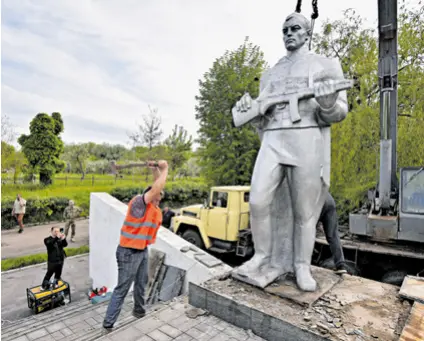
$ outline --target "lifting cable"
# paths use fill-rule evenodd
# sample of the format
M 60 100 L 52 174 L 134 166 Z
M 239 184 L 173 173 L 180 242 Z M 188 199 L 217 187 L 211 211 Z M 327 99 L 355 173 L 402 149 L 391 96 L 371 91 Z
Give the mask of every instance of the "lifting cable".
M 312 39 L 315 21 L 318 17 L 319 15 L 318 10 L 318 6 L 317 1 L 319 0 L 312 0 L 312 7 L 313 11 L 311 17 L 311 37 L 309 43 L 309 50 L 311 50 Z M 301 10 L 302 0 L 297 0 L 297 2 L 295 12 L 300 13 L 301 13 Z

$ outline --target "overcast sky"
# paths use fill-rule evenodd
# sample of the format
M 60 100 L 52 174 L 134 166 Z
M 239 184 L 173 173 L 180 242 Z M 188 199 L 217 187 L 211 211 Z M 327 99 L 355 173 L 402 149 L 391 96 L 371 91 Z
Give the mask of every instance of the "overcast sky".
M 182 124 L 194 137 L 199 126 L 195 118 L 195 96 L 198 92 L 198 80 L 225 51 L 237 48 L 247 36 L 264 51 L 266 60 L 272 65 L 286 53 L 282 44 L 281 27 L 283 19 L 295 9 L 296 2 L 288 0 L 55 0 L 2 0 L 1 27 L 2 82 L 1 89 L 2 113 L 8 115 L 16 126 L 19 133 L 27 133 L 31 118 L 39 112 L 61 111 L 65 122 L 64 142 L 129 143 L 127 133 L 134 130 L 142 115 L 148 113 L 148 105 L 157 107 L 162 118 L 165 137 L 169 134 L 175 124 Z M 326 18 L 339 19 L 346 8 L 353 8 L 362 16 L 367 18 L 367 25 L 376 27 L 377 23 L 377 0 L 319 0 L 319 16 L 315 26 L 318 30 Z M 309 17 L 311 13 L 311 1 L 303 1 L 302 12 Z M 416 4 L 419 0 L 411 0 L 410 4 Z

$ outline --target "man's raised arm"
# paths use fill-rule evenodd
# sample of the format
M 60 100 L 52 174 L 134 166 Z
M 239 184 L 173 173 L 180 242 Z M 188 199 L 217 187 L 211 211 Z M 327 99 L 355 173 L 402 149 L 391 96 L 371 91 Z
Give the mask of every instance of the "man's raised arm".
M 156 181 L 159 177 L 161 173 L 158 167 L 154 167 L 153 169 L 152 167 L 153 178 L 154 176 L 154 181 Z
M 168 165 L 166 161 L 162 160 L 158 162 L 158 164 L 159 176 L 156 178 L 153 184 L 151 189 L 144 195 L 144 200 L 146 204 L 150 203 L 154 198 L 160 195 L 165 186 L 166 181 L 168 173 Z

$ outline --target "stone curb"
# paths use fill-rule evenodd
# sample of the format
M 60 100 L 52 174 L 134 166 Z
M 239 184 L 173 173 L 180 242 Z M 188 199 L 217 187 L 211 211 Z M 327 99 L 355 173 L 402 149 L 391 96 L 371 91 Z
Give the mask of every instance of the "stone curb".
M 15 272 L 26 270 L 26 269 L 36 267 L 42 265 L 47 264 L 47 262 L 42 262 L 44 263 L 40 263 L 27 266 L 15 269 L 7 270 L 5 271 L 1 271 L 1 275 L 3 275 Z M 88 253 L 83 253 L 85 254 L 81 254 L 73 256 L 67 257 L 67 259 L 71 259 L 86 256 L 90 254 Z M 32 255 L 28 255 L 26 256 L 30 256 Z

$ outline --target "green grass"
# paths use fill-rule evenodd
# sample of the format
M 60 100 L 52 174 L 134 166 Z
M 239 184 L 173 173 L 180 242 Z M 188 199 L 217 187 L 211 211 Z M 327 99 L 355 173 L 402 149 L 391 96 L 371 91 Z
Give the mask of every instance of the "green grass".
M 47 253 L 41 253 L 39 254 L 29 255 L 18 257 L 5 259 L 1 261 L 1 272 L 5 271 L 20 268 L 31 265 L 47 262 Z M 77 248 L 65 248 L 66 253 L 68 257 L 83 254 L 89 253 L 89 246 L 85 245 Z
M 76 174 L 69 175 L 63 174 L 58 174 L 55 178 L 54 182 L 51 186 L 43 187 L 37 184 L 5 184 L 1 186 L 1 197 L 2 201 L 13 200 L 18 192 L 26 199 L 46 198 L 51 197 L 66 197 L 75 201 L 76 204 L 83 207 L 85 210 L 89 208 L 90 192 L 109 192 L 118 187 L 122 188 L 129 187 L 133 188 L 136 187 L 144 188 L 151 184 L 152 180 L 151 175 L 146 183 L 145 175 L 125 175 L 123 179 L 117 179 L 115 183 L 114 176 L 108 175 L 94 175 L 94 184 L 91 175 L 87 175 L 85 180 L 80 181 L 80 175 Z M 184 186 L 203 185 L 205 181 L 201 178 L 190 178 L 183 180 L 168 181 L 167 187 L 180 186 Z M 67 176 L 67 180 L 63 179 Z

